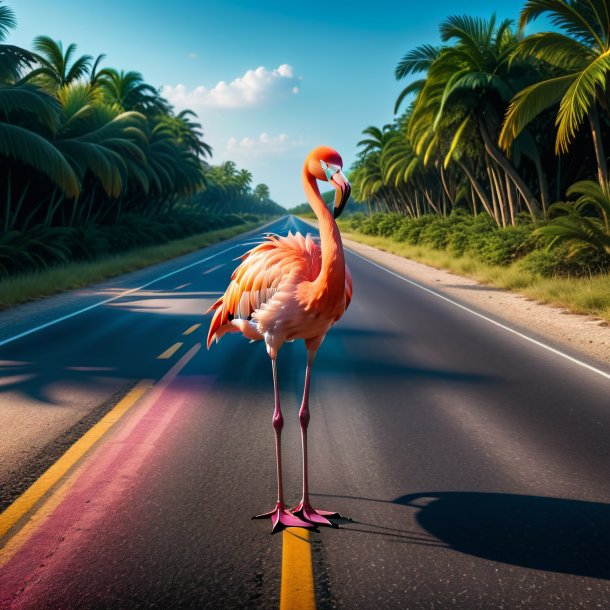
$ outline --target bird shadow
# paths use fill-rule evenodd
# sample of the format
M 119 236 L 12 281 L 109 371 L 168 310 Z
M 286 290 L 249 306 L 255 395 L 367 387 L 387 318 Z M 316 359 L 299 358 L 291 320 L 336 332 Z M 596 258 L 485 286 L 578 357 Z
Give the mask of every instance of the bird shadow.
M 391 501 L 345 496 L 331 496 L 338 498 L 389 503 L 415 509 L 415 519 L 424 532 L 412 532 L 354 520 L 354 525 L 363 525 L 383 531 L 361 530 L 346 526 L 345 531 L 364 531 L 369 534 L 392 537 L 408 543 L 443 547 L 488 560 L 533 569 L 610 580 L 610 504 L 560 498 L 499 493 L 463 492 L 425 492 L 403 495 Z

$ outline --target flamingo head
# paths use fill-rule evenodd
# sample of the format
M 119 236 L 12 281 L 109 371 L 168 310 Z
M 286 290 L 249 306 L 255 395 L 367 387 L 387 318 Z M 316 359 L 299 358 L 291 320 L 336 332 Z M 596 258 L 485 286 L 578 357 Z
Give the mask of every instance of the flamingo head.
M 309 171 L 316 179 L 329 182 L 336 189 L 334 205 L 334 219 L 338 218 L 345 206 L 349 198 L 351 191 L 351 185 L 341 170 L 343 165 L 342 159 L 338 152 L 331 148 L 326 146 L 321 146 L 314 149 L 309 155 L 307 161 L 307 167 Z

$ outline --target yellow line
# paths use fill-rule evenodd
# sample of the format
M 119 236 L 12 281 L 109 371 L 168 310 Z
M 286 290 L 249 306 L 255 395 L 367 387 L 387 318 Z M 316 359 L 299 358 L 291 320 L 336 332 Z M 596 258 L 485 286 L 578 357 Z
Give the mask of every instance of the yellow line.
M 179 342 L 177 343 L 176 343 L 161 354 L 156 358 L 158 359 L 168 359 L 170 358 L 182 347 L 183 343 Z
M 70 471 L 53 489 L 51 493 L 45 495 L 44 498 L 34 510 L 29 512 L 27 521 L 9 538 L 5 546 L 0 549 L 0 569 L 10 561 L 10 560 L 48 518 L 61 503 L 70 490 L 78 475 L 79 470 L 76 468 Z
M 123 417 L 152 385 L 153 380 L 142 380 L 108 413 L 96 424 L 78 440 L 34 483 L 0 515 L 0 539 L 24 517 L 60 480 L 91 448 L 116 423 Z
M 280 601 L 280 610 L 315 610 L 316 606 L 315 598 L 312 559 L 310 537 L 310 533 L 307 529 L 290 527 L 283 531 L 283 550 Z
M 183 337 L 192 333 L 196 330 L 201 326 L 201 323 L 197 323 L 199 324 L 195 324 L 188 329 L 183 333 Z

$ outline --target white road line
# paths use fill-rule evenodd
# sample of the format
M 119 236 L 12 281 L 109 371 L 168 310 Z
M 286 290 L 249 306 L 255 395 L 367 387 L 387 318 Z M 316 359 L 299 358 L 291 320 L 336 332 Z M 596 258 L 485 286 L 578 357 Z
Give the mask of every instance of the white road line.
M 573 357 L 567 354 L 535 339 L 494 320 L 455 301 L 439 293 L 388 269 L 353 251 L 346 248 L 347 251 L 394 276 L 453 305 L 494 325 L 557 355 L 566 359 L 571 362 L 589 370 L 607 379 L 610 379 L 610 374 Z
M 19 339 L 56 324 L 113 301 L 134 293 L 162 280 L 177 274 L 183 271 L 206 262 L 227 252 L 233 249 L 243 247 L 243 244 L 236 244 L 217 253 L 154 279 L 141 286 L 126 291 L 116 296 L 104 300 L 50 321 L 6 339 L 0 341 L 0 347 Z
M 225 264 L 218 264 L 206 270 L 201 274 L 205 275 L 211 273 L 225 266 Z

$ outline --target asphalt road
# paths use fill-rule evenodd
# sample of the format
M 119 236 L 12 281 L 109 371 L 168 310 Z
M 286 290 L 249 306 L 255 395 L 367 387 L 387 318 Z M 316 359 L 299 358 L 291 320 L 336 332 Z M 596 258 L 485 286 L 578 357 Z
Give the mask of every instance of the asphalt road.
M 351 517 L 354 522 L 312 534 L 312 554 L 318 608 L 610 608 L 610 381 L 601 375 L 537 346 L 348 252 L 354 287 L 353 304 L 322 345 L 312 375 L 310 446 L 312 501 Z M 273 506 L 275 493 L 271 368 L 263 346 L 230 335 L 206 352 L 207 320 L 200 315 L 225 287 L 241 248 L 221 252 L 235 241 L 198 254 L 213 258 L 138 291 L 0 347 L 0 358 L 20 380 L 11 382 L 10 391 L 48 409 L 63 408 L 53 392 L 63 384 L 93 395 L 122 391 L 145 378 L 157 385 L 93 449 L 36 518 L 6 542 L 0 576 L 0 608 L 91 608 L 112 607 L 273 608 L 279 605 L 283 537 L 269 535 L 270 523 L 249 518 Z M 281 349 L 278 364 L 284 418 L 285 489 L 290 500 L 299 500 L 300 468 L 298 409 L 305 365 L 304 347 L 296 342 Z M 307 229 L 300 221 L 283 219 L 268 230 Z M 182 343 L 169 358 L 157 358 L 177 343 Z

